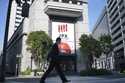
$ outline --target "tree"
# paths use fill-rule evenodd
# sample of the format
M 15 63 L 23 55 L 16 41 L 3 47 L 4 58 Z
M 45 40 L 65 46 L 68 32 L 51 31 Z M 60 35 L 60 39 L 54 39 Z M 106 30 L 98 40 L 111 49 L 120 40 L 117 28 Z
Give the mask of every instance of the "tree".
M 87 35 L 84 34 L 80 37 L 79 41 L 80 39 L 80 50 L 82 54 L 82 55 L 86 55 L 87 57 L 87 65 L 88 63 L 87 68 L 90 69 L 92 68 L 93 61 L 93 57 L 99 57 L 101 54 L 102 50 L 101 49 L 100 42 L 94 39 L 91 35 Z
M 112 49 L 112 45 L 111 36 L 109 35 L 102 35 L 99 39 L 101 46 L 102 49 L 104 53 L 107 53 L 111 51 Z
M 113 47 L 111 37 L 110 35 L 102 35 L 99 39 L 101 45 L 102 53 L 106 54 L 106 57 L 105 68 L 107 67 L 107 61 L 109 53 L 111 53 L 113 51 Z
M 40 63 L 46 59 L 46 56 L 48 51 L 52 45 L 52 39 L 43 31 L 37 31 L 29 33 L 28 38 L 26 42 L 28 46 L 27 51 L 28 49 L 31 53 L 34 60 L 39 67 L 40 65 Z

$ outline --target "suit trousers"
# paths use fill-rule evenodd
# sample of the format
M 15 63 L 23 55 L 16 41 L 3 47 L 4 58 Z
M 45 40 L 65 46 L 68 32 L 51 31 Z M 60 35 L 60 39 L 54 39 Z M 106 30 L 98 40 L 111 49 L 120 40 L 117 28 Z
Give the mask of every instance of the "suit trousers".
M 63 82 L 66 81 L 67 81 L 67 80 L 62 70 L 59 62 L 54 60 L 52 60 L 51 59 L 50 64 L 47 71 L 45 72 L 41 78 L 41 82 L 43 80 L 44 81 L 50 72 L 55 68 L 56 72 L 58 73 L 60 77 Z

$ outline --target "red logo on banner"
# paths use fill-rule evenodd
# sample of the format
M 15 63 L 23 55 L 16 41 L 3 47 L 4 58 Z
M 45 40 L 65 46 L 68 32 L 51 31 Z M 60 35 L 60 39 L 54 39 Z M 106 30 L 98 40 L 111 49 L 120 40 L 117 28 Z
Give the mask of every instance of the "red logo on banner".
M 67 26 L 67 24 L 60 24 L 62 25 L 58 25 L 58 30 L 59 34 L 61 32 L 67 32 L 68 31 Z

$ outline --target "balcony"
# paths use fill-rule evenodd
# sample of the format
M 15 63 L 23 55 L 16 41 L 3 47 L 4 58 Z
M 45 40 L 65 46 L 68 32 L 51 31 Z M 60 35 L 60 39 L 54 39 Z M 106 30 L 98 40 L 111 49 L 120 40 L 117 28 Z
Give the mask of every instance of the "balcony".
M 76 3 L 78 4 L 73 4 L 72 2 L 66 3 L 61 2 L 47 1 L 44 8 L 44 12 L 49 15 L 63 16 L 66 17 L 80 17 L 82 15 L 83 9 L 83 5 L 79 2 Z

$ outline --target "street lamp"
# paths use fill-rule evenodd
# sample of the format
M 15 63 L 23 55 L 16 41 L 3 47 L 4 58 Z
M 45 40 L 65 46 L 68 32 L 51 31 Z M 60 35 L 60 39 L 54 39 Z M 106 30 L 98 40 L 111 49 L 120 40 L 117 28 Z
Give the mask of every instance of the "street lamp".
M 3 49 L 2 62 L 2 66 L 0 70 L 0 82 L 4 82 L 5 80 L 5 72 L 6 68 L 5 70 L 6 65 L 5 67 L 6 64 L 6 60 L 7 48 L 8 35 L 9 27 L 10 16 L 12 3 L 13 0 L 9 0 L 7 14 L 6 24 L 5 31 L 4 40 Z M 20 7 L 21 3 L 21 0 L 16 0 L 16 2 Z M 28 0 L 25 0 L 25 4 L 27 1 Z M 25 18 L 25 13 L 24 16 Z M 24 9 L 26 9 L 25 7 Z M 28 12 L 28 11 L 27 10 L 27 12 Z

